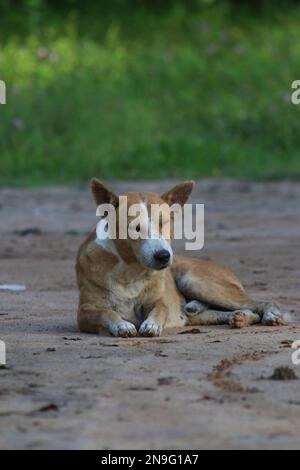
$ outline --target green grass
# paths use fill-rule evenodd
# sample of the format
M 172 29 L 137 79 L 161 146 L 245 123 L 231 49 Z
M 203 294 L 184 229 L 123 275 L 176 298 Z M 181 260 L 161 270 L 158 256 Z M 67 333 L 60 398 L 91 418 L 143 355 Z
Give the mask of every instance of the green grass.
M 299 38 L 300 8 L 280 10 L 258 17 L 242 11 L 233 16 L 225 2 L 190 12 L 179 6 L 160 14 L 138 10 L 125 17 L 104 17 L 91 13 L 81 18 L 71 13 L 62 19 L 54 17 L 39 27 L 32 28 L 31 34 L 14 35 L 1 33 L 0 62 L 0 78 L 7 83 L 7 105 L 0 105 L 0 184 L 36 185 L 81 182 L 95 176 L 105 179 L 139 179 L 173 177 L 180 178 L 214 176 L 263 179 L 300 178 L 300 106 L 292 105 L 289 100 L 292 80 L 300 79 L 300 45 Z

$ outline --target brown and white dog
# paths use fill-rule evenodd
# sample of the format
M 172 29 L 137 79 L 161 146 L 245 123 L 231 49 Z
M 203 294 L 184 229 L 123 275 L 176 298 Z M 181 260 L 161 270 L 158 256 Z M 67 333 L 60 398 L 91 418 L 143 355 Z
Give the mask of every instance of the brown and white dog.
M 80 293 L 78 313 L 78 322 L 81 332 L 98 333 L 106 331 L 115 336 L 125 337 L 142 336 L 159 336 L 165 328 L 180 327 L 187 325 L 213 325 L 228 324 L 235 328 L 239 328 L 257 323 L 273 326 L 283 324 L 283 316 L 276 305 L 269 303 L 256 303 L 248 296 L 240 282 L 231 271 L 209 261 L 173 255 L 170 239 L 163 238 L 161 224 L 154 226 L 149 214 L 151 205 L 166 203 L 170 205 L 176 203 L 182 206 L 186 203 L 192 191 L 194 183 L 189 181 L 176 186 L 161 196 L 152 193 L 140 192 L 126 192 L 128 208 L 133 204 L 143 204 L 147 209 L 151 234 L 147 239 L 118 238 L 119 228 L 117 224 L 117 238 L 98 240 L 95 229 L 79 249 L 76 266 L 78 285 Z M 118 196 L 96 179 L 91 182 L 92 192 L 97 206 L 109 203 L 115 207 L 117 215 L 120 209 Z M 156 237 L 151 237 L 152 232 L 156 233 Z M 128 224 L 132 221 L 129 215 Z

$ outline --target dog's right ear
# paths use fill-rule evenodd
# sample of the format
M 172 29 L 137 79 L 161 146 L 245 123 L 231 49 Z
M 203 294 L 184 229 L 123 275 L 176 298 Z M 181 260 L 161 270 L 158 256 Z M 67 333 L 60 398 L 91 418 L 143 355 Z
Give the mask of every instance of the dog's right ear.
M 119 199 L 117 195 L 111 191 L 102 183 L 97 179 L 96 178 L 92 178 L 91 183 L 91 188 L 94 199 L 97 205 L 98 206 L 102 204 L 111 204 L 116 207 L 119 205 Z
M 182 206 L 186 203 L 194 187 L 195 183 L 194 181 L 186 181 L 184 182 L 179 184 L 174 187 L 165 193 L 160 197 L 164 200 L 170 205 L 175 204 L 179 204 Z

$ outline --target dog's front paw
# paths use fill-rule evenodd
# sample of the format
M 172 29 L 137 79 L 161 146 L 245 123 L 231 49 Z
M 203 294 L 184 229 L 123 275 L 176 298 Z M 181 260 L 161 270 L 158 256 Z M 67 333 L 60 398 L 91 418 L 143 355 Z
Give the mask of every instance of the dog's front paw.
M 264 314 L 262 320 L 262 324 L 268 326 L 280 326 L 284 324 L 285 323 L 282 314 L 278 308 L 273 306 L 268 309 Z
M 109 330 L 112 335 L 118 337 L 133 337 L 137 335 L 137 331 L 134 325 L 131 323 L 127 321 L 124 320 L 119 322 L 112 325 Z
M 141 325 L 139 331 L 139 335 L 142 336 L 146 336 L 150 337 L 159 336 L 161 335 L 163 329 L 162 325 L 150 320 L 145 320 Z

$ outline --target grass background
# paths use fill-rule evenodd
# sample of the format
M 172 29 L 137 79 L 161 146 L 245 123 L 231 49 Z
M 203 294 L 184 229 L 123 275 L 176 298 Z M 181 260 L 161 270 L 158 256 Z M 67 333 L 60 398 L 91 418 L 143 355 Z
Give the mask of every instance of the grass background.
M 95 176 L 105 179 L 138 179 L 176 177 L 181 178 L 210 176 L 264 179 L 300 177 L 300 107 L 290 103 L 291 83 L 300 77 L 300 43 L 299 39 L 300 7 L 299 2 L 251 2 L 247 3 L 219 1 L 149 2 L 120 1 L 79 3 L 70 1 L 48 2 L 35 0 L 11 2 L 0 0 L 0 75 L 7 85 L 7 105 L 0 105 L 0 185 L 33 185 L 79 183 Z M 12 8 L 14 2 L 19 8 Z

